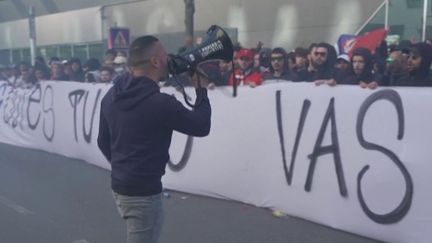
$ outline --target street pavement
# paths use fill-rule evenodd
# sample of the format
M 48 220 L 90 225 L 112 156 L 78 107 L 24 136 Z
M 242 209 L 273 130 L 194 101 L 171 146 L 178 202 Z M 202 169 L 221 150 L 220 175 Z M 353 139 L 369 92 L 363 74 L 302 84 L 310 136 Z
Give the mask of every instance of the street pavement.
M 109 171 L 81 161 L 41 151 L 26 149 L 0 143 L 0 243 L 114 243 L 125 242 L 125 226 L 118 214 L 111 194 Z M 236 202 L 171 191 L 167 191 L 164 197 L 165 221 L 160 243 L 337 243 L 376 243 L 377 241 L 333 229 L 301 219 L 287 216 L 279 217 L 273 216 L 270 210 Z

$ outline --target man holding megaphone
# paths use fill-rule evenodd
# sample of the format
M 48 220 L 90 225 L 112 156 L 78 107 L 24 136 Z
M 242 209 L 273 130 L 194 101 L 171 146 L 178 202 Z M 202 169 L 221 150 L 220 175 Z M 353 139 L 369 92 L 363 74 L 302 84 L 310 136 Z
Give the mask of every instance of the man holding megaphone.
M 210 40 L 190 52 L 175 56 L 168 57 L 163 45 L 153 36 L 144 36 L 137 39 L 130 45 L 128 63 L 131 70 L 131 74 L 120 76 L 104 97 L 101 104 L 98 146 L 111 165 L 111 188 L 120 214 L 127 223 L 127 243 L 156 243 L 159 237 L 163 220 L 162 200 L 161 196 L 162 188 L 161 178 L 164 174 L 166 164 L 169 160 L 169 149 L 173 131 L 177 131 L 189 135 L 203 137 L 210 133 L 211 109 L 207 93 L 207 78 L 197 66 L 203 61 L 218 58 L 232 58 L 232 48 L 231 41 L 227 42 L 224 30 L 215 27 L 209 34 Z M 175 75 L 188 71 L 192 76 L 192 81 L 196 88 L 196 99 L 193 110 L 186 109 L 175 97 L 160 92 L 158 82 L 167 79 L 169 73 Z

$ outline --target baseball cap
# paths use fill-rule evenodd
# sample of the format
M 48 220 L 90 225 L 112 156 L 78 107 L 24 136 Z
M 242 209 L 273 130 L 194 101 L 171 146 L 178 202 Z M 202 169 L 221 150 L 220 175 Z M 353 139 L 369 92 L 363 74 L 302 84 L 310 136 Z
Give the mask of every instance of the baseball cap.
M 122 56 L 116 56 L 114 60 L 113 61 L 114 64 L 125 64 L 127 61 L 126 57 Z
M 350 59 L 348 55 L 346 54 L 340 54 L 337 58 L 337 60 L 343 60 L 347 62 L 350 62 Z
M 251 49 L 247 49 L 243 48 L 244 49 L 240 49 L 237 53 L 236 57 L 239 58 L 246 57 L 250 59 L 253 59 L 254 55 L 253 51 Z

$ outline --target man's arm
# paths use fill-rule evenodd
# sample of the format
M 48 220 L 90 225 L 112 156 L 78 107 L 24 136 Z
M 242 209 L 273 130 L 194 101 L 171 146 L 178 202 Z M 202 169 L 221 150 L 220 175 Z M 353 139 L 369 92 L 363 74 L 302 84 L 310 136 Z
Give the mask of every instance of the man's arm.
M 110 142 L 111 138 L 107 121 L 103 115 L 102 108 L 101 109 L 100 113 L 99 130 L 98 138 L 97 140 L 98 146 L 101 151 L 109 162 L 111 161 L 111 155 Z
M 180 102 L 173 97 L 169 97 L 165 105 L 165 112 L 164 116 L 166 125 L 170 128 L 177 131 L 185 134 L 199 137 L 203 137 L 208 135 L 210 131 L 211 123 L 211 109 L 208 97 L 207 96 L 207 90 L 204 88 L 196 88 L 196 94 L 197 96 L 194 110 L 189 110 L 183 106 Z

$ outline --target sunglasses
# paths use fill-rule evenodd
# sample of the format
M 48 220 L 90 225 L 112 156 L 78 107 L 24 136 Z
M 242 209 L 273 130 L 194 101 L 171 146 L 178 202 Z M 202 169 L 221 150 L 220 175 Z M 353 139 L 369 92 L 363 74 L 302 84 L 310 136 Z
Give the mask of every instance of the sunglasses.
M 271 61 L 274 62 L 278 61 L 279 62 L 283 61 L 283 57 L 271 57 Z
M 321 56 L 324 57 L 328 54 L 325 52 L 317 52 L 313 53 L 317 56 Z

